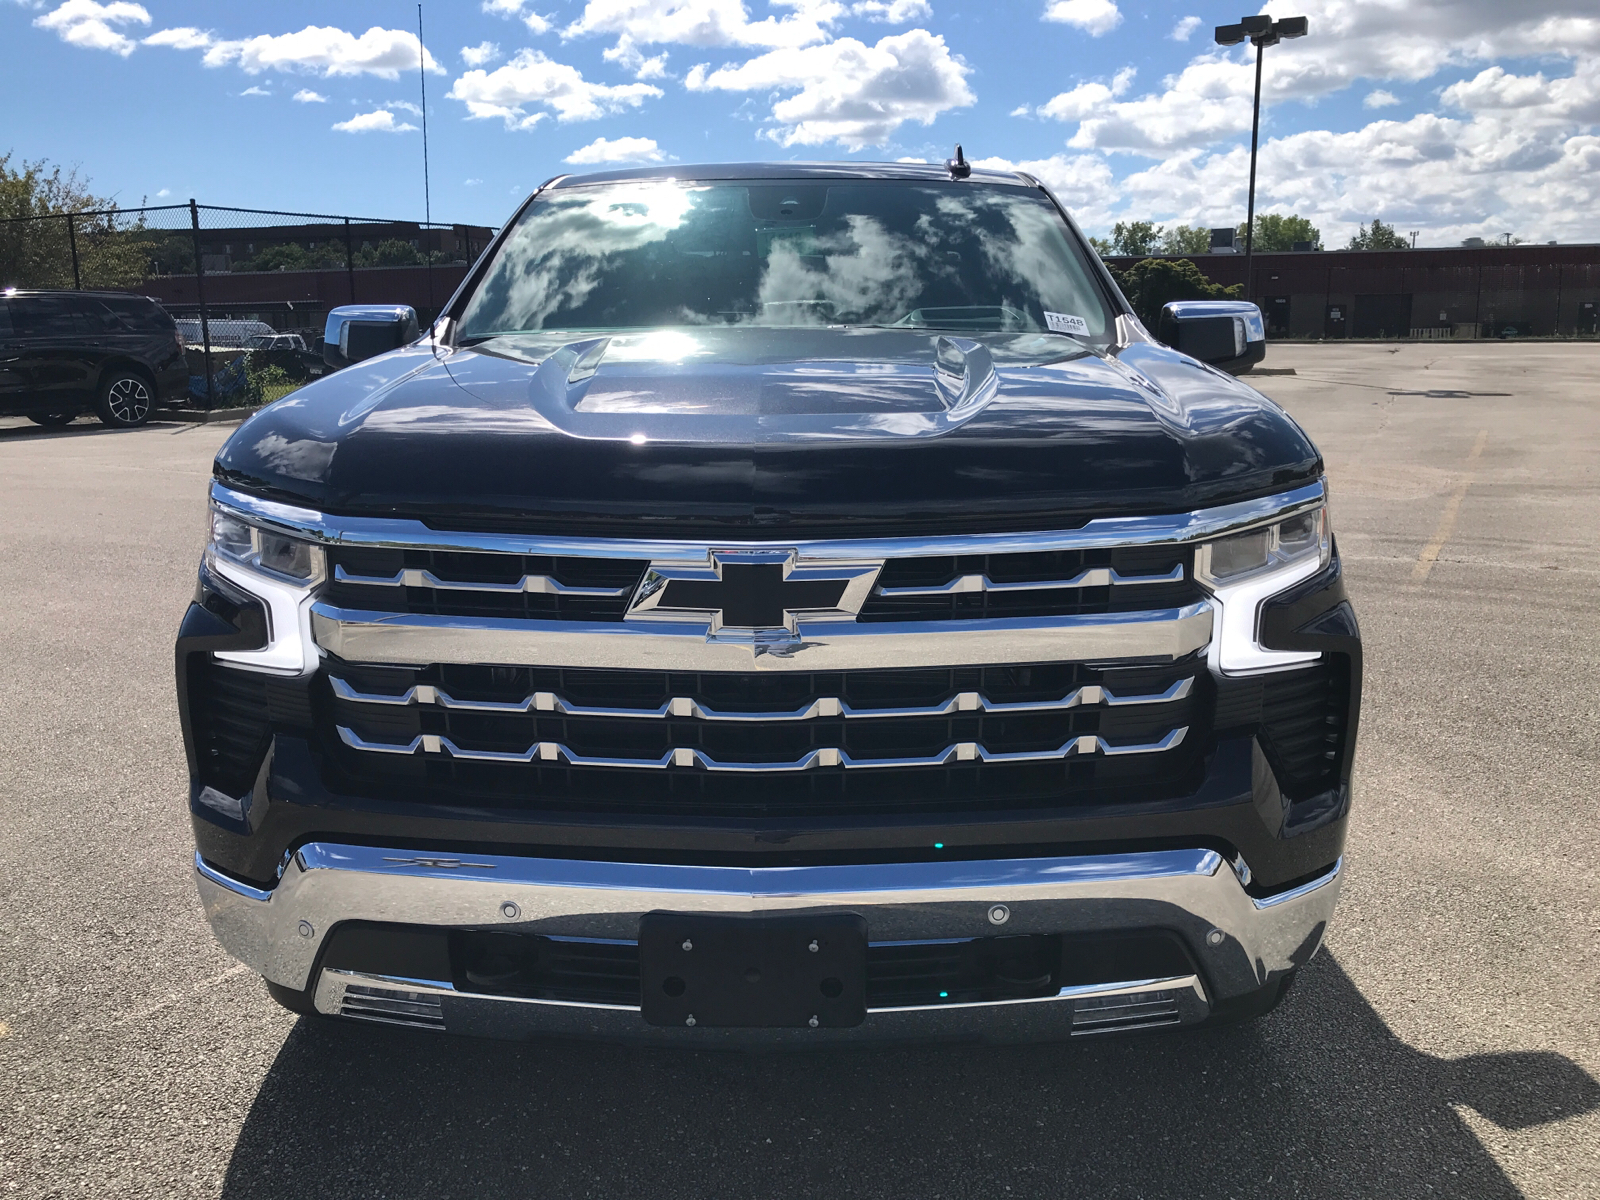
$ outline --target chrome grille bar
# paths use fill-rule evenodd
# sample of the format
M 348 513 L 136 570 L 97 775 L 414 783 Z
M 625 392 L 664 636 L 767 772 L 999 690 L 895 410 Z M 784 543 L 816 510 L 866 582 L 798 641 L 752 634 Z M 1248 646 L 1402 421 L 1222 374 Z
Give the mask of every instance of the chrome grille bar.
M 315 641 L 343 661 L 379 664 L 462 664 L 707 671 L 813 671 L 967 666 L 1049 662 L 1171 662 L 1209 644 L 1214 615 L 1210 602 L 1147 612 L 1012 618 L 898 622 L 800 621 L 794 634 L 786 630 L 712 631 L 707 620 L 647 622 L 561 621 L 491 617 L 464 617 L 348 609 L 318 600 L 310 612 Z
M 996 702 L 977 692 L 961 692 L 940 704 L 914 707 L 857 708 L 836 697 L 823 697 L 794 710 L 771 712 L 726 711 L 709 708 L 688 697 L 674 697 L 652 709 L 639 709 L 577 705 L 552 692 L 535 692 L 516 702 L 456 698 L 435 685 L 417 684 L 398 694 L 361 692 L 337 675 L 329 678 L 337 698 L 356 703 L 392 706 L 435 705 L 451 710 L 513 714 L 548 712 L 567 716 L 640 719 L 689 718 L 720 722 L 781 722 L 828 718 L 858 719 L 942 716 L 960 712 L 1010 713 L 1060 711 L 1087 706 L 1119 707 L 1172 702 L 1186 698 L 1193 689 L 1194 677 L 1183 678 L 1160 694 L 1119 696 L 1100 685 L 1084 685 L 1055 700 Z
M 425 587 L 437 590 L 513 594 L 525 593 L 604 598 L 622 597 L 632 591 L 631 586 L 613 589 L 568 586 L 549 576 L 536 574 L 523 576 L 520 581 L 501 583 L 444 580 L 427 569 L 405 568 L 391 576 L 366 576 L 350 574 L 342 565 L 335 565 L 334 576 L 336 582 L 356 586 L 395 587 Z
M 1094 754 L 1111 757 L 1162 752 L 1181 744 L 1189 727 L 1175 728 L 1155 743 L 1115 746 L 1095 735 L 1080 735 L 1053 749 L 996 753 L 975 742 L 954 743 L 935 755 L 894 758 L 855 758 L 839 748 L 818 748 L 791 762 L 722 762 L 693 747 L 676 747 L 655 760 L 580 755 L 558 742 L 537 742 L 524 751 L 502 751 L 462 748 L 442 734 L 419 734 L 406 743 L 370 742 L 345 726 L 337 726 L 340 739 L 353 749 L 398 755 L 439 754 L 470 761 L 529 764 L 538 761 L 584 767 L 655 769 L 700 767 L 708 771 L 736 773 L 774 773 L 803 771 L 814 767 L 893 768 L 943 766 L 953 762 L 1038 762 Z
M 1180 582 L 1184 579 L 1184 568 L 1180 563 L 1167 573 L 1151 575 L 1123 575 L 1112 568 L 1089 568 L 1070 579 L 1043 581 L 995 582 L 983 574 L 962 575 L 942 585 L 902 587 L 877 587 L 876 593 L 885 597 L 937 596 L 976 593 L 1006 593 L 1064 589 L 1083 589 L 1116 585 L 1124 586 Z

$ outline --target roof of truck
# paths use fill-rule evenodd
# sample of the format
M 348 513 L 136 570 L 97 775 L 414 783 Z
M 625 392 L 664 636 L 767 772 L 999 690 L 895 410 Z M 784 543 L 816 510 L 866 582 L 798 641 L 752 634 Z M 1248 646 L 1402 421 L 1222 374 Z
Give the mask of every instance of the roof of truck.
M 748 162 L 744 163 L 668 164 L 577 175 L 558 176 L 544 185 L 553 189 L 608 182 L 661 180 L 684 181 L 757 180 L 810 180 L 815 179 L 866 180 L 951 181 L 951 174 L 944 164 L 917 162 L 876 163 L 870 162 Z M 1037 180 L 1020 172 L 974 168 L 964 182 L 1037 186 Z

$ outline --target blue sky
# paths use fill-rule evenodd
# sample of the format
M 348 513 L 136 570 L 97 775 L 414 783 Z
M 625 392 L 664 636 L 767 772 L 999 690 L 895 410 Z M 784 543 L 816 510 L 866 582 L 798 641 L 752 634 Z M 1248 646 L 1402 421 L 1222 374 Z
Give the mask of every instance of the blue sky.
M 1246 50 L 1217 51 L 1210 30 L 1247 12 L 1181 1 L 1053 0 L 429 0 L 425 10 L 434 218 L 496 224 L 543 178 L 620 161 L 945 158 L 958 140 L 974 160 L 1025 166 L 1052 185 L 1092 233 L 1125 218 L 1214 226 L 1243 218 L 1252 67 Z M 415 4 L 139 0 L 0 0 L 0 153 L 73 165 L 121 204 L 178 200 L 416 218 L 423 211 Z M 1600 241 L 1600 16 L 1593 0 L 1313 0 L 1261 10 L 1310 18 L 1311 36 L 1269 50 L 1258 207 L 1310 216 L 1333 245 L 1361 222 L 1377 216 L 1433 245 L 1510 231 L 1531 240 Z

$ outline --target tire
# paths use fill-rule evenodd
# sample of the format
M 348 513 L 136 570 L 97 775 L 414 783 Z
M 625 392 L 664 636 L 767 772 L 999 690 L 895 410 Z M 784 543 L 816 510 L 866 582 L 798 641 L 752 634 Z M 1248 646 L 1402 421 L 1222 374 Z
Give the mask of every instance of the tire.
M 149 377 L 138 371 L 124 368 L 110 370 L 103 381 L 96 403 L 96 411 L 102 423 L 110 428 L 131 428 L 146 424 L 155 408 L 155 388 Z
M 1298 967 L 1258 991 L 1217 1004 L 1203 1024 L 1194 1028 L 1213 1028 L 1242 1025 L 1264 1017 L 1276 1009 L 1293 985 L 1298 973 Z
M 41 426 L 53 428 L 67 425 L 78 415 L 75 411 L 65 413 L 31 414 L 28 419 Z
M 321 1016 L 315 1007 L 313 993 L 309 991 L 298 991 L 268 980 L 263 980 L 268 992 L 277 1003 L 292 1013 L 303 1016 Z

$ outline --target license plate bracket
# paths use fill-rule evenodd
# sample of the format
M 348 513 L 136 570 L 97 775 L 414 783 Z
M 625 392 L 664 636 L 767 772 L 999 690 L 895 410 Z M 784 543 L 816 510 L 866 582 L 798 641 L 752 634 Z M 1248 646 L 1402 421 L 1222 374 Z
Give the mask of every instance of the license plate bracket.
M 803 914 L 768 917 L 652 912 L 641 917 L 639 934 L 642 1014 L 651 1025 L 686 1027 L 799 1028 L 848 1027 L 860 1025 L 865 1017 L 867 930 L 865 919 L 856 913 Z

